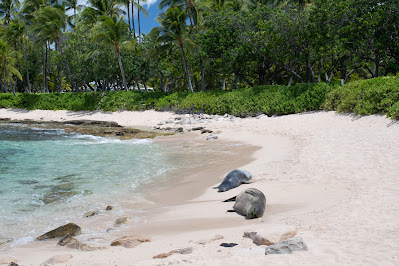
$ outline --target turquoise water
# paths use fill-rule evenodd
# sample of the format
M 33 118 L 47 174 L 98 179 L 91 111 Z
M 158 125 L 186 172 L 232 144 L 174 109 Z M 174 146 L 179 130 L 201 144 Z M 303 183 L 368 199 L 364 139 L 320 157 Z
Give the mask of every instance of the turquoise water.
M 55 224 L 62 224 L 81 217 L 85 211 L 102 210 L 109 204 L 116 205 L 117 210 L 122 214 L 122 209 L 124 195 L 128 195 L 136 200 L 143 198 L 140 192 L 140 187 L 144 184 L 165 178 L 169 172 L 180 167 L 184 167 L 186 155 L 184 151 L 173 149 L 164 144 L 155 143 L 151 140 L 126 140 L 110 139 L 73 133 L 67 133 L 60 129 L 52 129 L 34 128 L 19 124 L 0 124 L 0 237 L 11 237 L 16 244 L 27 238 L 30 240 L 40 234 L 47 228 L 54 228 Z

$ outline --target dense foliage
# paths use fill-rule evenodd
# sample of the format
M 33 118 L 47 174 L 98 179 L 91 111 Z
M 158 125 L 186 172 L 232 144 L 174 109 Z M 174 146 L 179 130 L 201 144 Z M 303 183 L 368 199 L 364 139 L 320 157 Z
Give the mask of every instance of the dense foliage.
M 399 2 L 395 0 L 275 0 L 271 1 L 265 0 L 163 0 L 159 1 L 161 12 L 158 17 L 159 27 L 153 29 L 149 35 L 141 34 L 139 16 L 147 13 L 140 1 L 90 0 L 84 5 L 78 5 L 77 0 L 45 1 L 27 0 L 3 0 L 0 5 L 0 92 L 69 92 L 147 89 L 152 86 L 156 92 L 215 91 L 238 89 L 267 85 L 292 85 L 298 83 L 336 83 L 396 74 L 399 70 Z
M 226 113 L 242 117 L 258 115 L 263 113 L 269 115 L 280 115 L 319 110 L 337 110 L 341 112 L 353 112 L 360 115 L 369 114 L 384 114 L 395 119 L 399 119 L 399 76 L 392 76 L 352 82 L 342 86 L 324 83 L 306 84 L 297 84 L 293 86 L 266 85 L 230 91 L 213 91 L 192 93 L 186 92 L 177 92 L 170 94 L 162 92 L 151 93 L 128 91 L 100 92 L 76 93 L 54 93 L 50 94 L 34 93 L 30 94 L 18 93 L 16 97 L 12 93 L 0 94 L 0 108 L 7 108 L 11 107 L 18 108 L 55 110 L 62 109 L 77 111 L 82 110 L 102 110 L 106 111 L 129 110 L 144 110 L 153 109 L 161 111 L 172 111 L 188 113 L 202 113 L 222 115 Z

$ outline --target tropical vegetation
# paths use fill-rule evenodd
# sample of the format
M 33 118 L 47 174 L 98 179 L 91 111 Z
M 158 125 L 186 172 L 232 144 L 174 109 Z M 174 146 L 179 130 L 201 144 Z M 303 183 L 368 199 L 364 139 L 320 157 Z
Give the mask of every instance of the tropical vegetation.
M 168 107 L 196 111 L 206 110 L 212 113 L 232 112 L 240 115 L 244 113 L 286 113 L 324 108 L 335 108 L 342 111 L 354 110 L 363 114 L 378 112 L 394 114 L 398 108 L 396 90 L 391 90 L 391 86 L 382 86 L 388 88 L 369 93 L 361 84 L 369 84 L 374 89 L 374 82 L 396 82 L 399 65 L 399 2 L 395 0 L 164 0 L 158 1 L 160 12 L 157 18 L 159 26 L 143 34 L 139 15 L 149 15 L 141 0 L 89 0 L 83 5 L 79 5 L 77 0 L 3 0 L 0 5 L 0 92 L 13 94 L 18 107 L 24 101 L 30 102 L 34 99 L 51 99 L 56 96 L 36 96 L 37 93 L 53 94 L 67 102 L 72 98 L 94 103 L 82 109 L 103 108 L 111 92 L 127 97 L 124 104 L 111 104 L 109 108 L 141 109 L 134 104 L 129 106 L 130 99 L 146 99 L 145 108 L 167 108 L 159 102 L 178 101 Z M 275 95 L 290 95 L 297 101 L 298 88 L 306 88 L 310 106 L 302 106 L 298 103 L 284 111 L 284 97 Z M 228 97 L 239 98 L 248 103 L 254 102 L 245 111 L 228 109 L 225 103 L 233 101 Z M 116 93 L 129 90 L 156 91 L 151 95 Z M 376 105 L 381 97 L 389 97 Z M 273 103 L 281 107 L 270 107 L 274 96 Z M 30 95 L 18 96 L 18 92 Z M 252 94 L 262 98 L 256 100 Z M 93 104 L 101 98 L 101 103 Z M 194 91 L 197 96 L 190 96 Z

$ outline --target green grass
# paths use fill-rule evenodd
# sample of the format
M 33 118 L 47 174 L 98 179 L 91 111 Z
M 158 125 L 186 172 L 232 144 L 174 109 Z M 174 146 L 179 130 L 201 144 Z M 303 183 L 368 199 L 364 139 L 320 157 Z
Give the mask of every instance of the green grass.
M 277 85 L 267 86 L 260 86 L 232 91 L 206 92 L 189 93 L 179 92 L 168 94 L 161 92 L 149 93 L 127 91 L 109 92 L 70 93 L 34 94 L 19 94 L 15 97 L 11 94 L 0 94 L 0 108 L 18 108 L 56 110 L 62 109 L 75 111 L 84 110 L 95 110 L 114 111 L 123 110 L 138 111 L 152 109 L 160 111 L 171 111 L 188 113 L 227 114 L 243 117 L 257 115 L 263 113 L 269 115 L 281 115 L 319 110 L 335 110 L 339 112 L 353 113 L 361 115 L 384 114 L 395 119 L 399 119 L 399 76 L 392 76 L 352 82 L 342 87 L 325 83 L 307 84 L 299 84 L 290 87 Z

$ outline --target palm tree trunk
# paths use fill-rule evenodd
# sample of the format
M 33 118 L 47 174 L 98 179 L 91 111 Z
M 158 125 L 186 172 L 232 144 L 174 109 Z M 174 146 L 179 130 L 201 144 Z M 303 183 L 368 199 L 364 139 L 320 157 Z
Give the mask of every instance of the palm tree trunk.
M 184 66 L 187 77 L 189 88 L 191 93 L 193 93 L 193 88 L 191 82 L 190 76 L 188 70 L 188 68 L 186 62 L 184 51 L 183 45 L 181 42 L 180 47 L 182 55 L 183 61 Z
M 11 77 L 9 73 L 7 62 L 5 59 L 4 63 L 5 61 L 5 67 L 9 81 L 11 89 L 12 87 L 12 91 L 14 95 L 15 96 L 16 96 L 15 89 L 16 88 L 12 86 L 12 82 Z
M 127 8 L 128 14 L 128 18 L 129 32 L 131 33 L 132 30 L 131 25 L 130 10 L 130 1 L 127 1 Z
M 68 76 L 71 83 L 72 89 L 73 91 L 77 91 L 76 85 L 73 80 L 71 73 L 70 67 L 63 53 L 62 44 L 61 46 L 60 39 L 57 40 L 58 44 L 59 50 L 63 59 L 65 66 L 67 70 Z
M 205 85 L 204 70 L 203 64 L 202 55 L 200 55 L 200 63 L 201 79 L 201 90 L 204 91 L 205 91 Z
M 43 48 L 42 46 L 42 52 L 43 68 L 43 93 L 47 92 L 46 91 L 46 59 L 47 47 L 46 49 L 46 53 Z
M 126 90 L 128 89 L 125 78 L 125 74 L 122 63 L 119 49 L 115 52 L 117 52 L 118 60 L 121 73 L 123 82 L 124 89 Z
M 223 79 L 222 88 L 223 92 L 225 89 L 226 81 L 226 77 L 224 74 Z
M 140 11 L 138 6 L 138 23 L 139 35 L 139 40 L 141 38 L 141 34 L 140 19 Z M 140 5 L 140 0 L 138 0 L 138 5 L 139 7 Z
M 134 1 L 136 0 L 132 0 L 132 5 L 131 9 L 132 17 L 132 25 L 133 35 L 135 39 L 136 37 L 135 31 L 134 16 L 134 6 L 135 2 Z
M 27 92 L 30 93 L 31 93 L 31 86 L 30 82 L 28 66 L 26 52 L 25 47 L 22 39 L 21 41 L 21 45 L 23 50 L 23 54 L 25 63 L 27 79 L 28 88 Z

